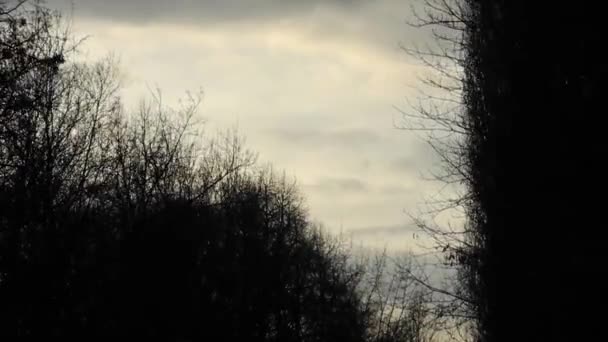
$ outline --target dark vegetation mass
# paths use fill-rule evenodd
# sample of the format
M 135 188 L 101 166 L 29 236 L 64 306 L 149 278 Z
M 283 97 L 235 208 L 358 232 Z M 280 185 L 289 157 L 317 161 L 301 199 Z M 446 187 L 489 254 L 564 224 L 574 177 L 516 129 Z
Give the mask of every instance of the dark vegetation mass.
M 201 98 L 189 95 L 179 108 L 167 108 L 158 94 L 134 111 L 125 110 L 120 98 L 119 72 L 112 58 L 93 63 L 75 62 L 77 45 L 60 16 L 35 2 L 2 4 L 0 12 L 0 335 L 24 337 L 60 336 L 65 337 L 124 336 L 159 337 L 172 340 L 189 339 L 260 341 L 388 341 L 421 334 L 425 318 L 421 301 L 412 304 L 385 292 L 386 257 L 351 258 L 344 240 L 327 235 L 307 217 L 303 200 L 294 185 L 268 167 L 256 167 L 254 155 L 246 149 L 236 134 L 229 132 L 211 137 L 202 134 L 196 113 Z M 394 276 L 391 284 L 405 295 L 420 296 L 406 278 Z M 404 323 L 411 310 L 416 315 L 415 326 Z
M 608 65 L 598 46 L 605 36 L 601 13 L 584 3 L 483 0 L 428 0 L 416 23 L 420 27 L 431 27 L 437 45 L 427 50 L 407 49 L 436 71 L 427 84 L 444 95 L 431 98 L 413 114 L 405 114 L 415 121 L 406 128 L 427 130 L 430 144 L 442 158 L 443 168 L 436 178 L 447 184 L 461 184 L 465 190 L 438 210 L 459 209 L 466 217 L 465 228 L 438 227 L 427 220 L 418 221 L 421 228 L 430 233 L 445 254 L 445 261 L 456 267 L 458 276 L 452 287 L 436 289 L 449 297 L 446 309 L 460 323 L 471 327 L 469 339 L 481 341 L 580 341 L 601 339 L 603 314 L 597 301 L 602 294 L 593 288 L 607 276 L 603 248 L 607 241 L 598 214 L 602 200 L 592 200 L 587 191 L 602 193 L 604 188 L 595 177 L 599 164 L 593 161 L 602 153 L 602 127 L 593 123 L 605 110 L 604 98 Z
M 605 238 L 600 229 L 602 184 L 599 161 L 602 135 L 599 119 L 603 111 L 608 65 L 600 52 L 603 39 L 601 12 L 581 3 L 533 4 L 529 1 L 427 0 L 413 25 L 431 29 L 436 45 L 427 49 L 405 48 L 434 73 L 424 81 L 432 92 L 404 113 L 406 129 L 423 132 L 442 163 L 433 179 L 456 189 L 453 197 L 430 204 L 430 214 L 411 217 L 433 242 L 431 253 L 414 258 L 393 258 L 385 253 L 365 253 L 350 247 L 345 239 L 329 235 L 309 218 L 296 185 L 268 167 L 261 167 L 235 132 L 205 135 L 197 112 L 201 96 L 189 94 L 177 109 L 164 105 L 159 91 L 135 110 L 124 108 L 120 96 L 120 72 L 112 57 L 95 62 L 78 62 L 77 43 L 60 15 L 36 1 L 0 1 L 0 336 L 84 338 L 122 336 L 155 337 L 170 340 L 429 342 L 449 340 L 478 341 L 582 341 L 601 338 Z M 446 211 L 463 215 L 463 226 L 441 225 L 436 218 Z M 433 270 L 443 269 L 444 281 L 434 279 L 427 266 L 430 254 L 439 258 Z M 590 188 L 596 191 L 595 198 L 584 193 Z

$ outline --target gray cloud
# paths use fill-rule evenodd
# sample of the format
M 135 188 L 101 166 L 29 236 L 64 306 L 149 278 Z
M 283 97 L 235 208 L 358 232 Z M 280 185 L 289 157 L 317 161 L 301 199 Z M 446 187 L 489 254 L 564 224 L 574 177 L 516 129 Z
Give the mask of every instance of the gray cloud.
M 317 129 L 293 128 L 287 128 L 285 129 L 277 129 L 267 132 L 282 143 L 295 144 L 304 144 L 322 147 L 342 147 L 353 148 L 363 146 L 369 146 L 374 145 L 380 142 L 382 138 L 374 132 L 368 130 L 358 129 L 337 130 L 325 131 Z
M 407 225 L 403 225 L 385 226 L 376 226 L 350 229 L 349 232 L 351 234 L 355 237 L 361 238 L 367 236 L 373 235 L 394 236 L 401 236 L 405 234 L 411 234 L 417 231 L 416 227 L 411 225 Z
M 390 164 L 390 168 L 398 172 L 406 172 L 414 170 L 417 170 L 417 162 L 418 161 L 413 158 L 409 157 L 405 157 L 394 160 Z
M 385 185 L 379 188 L 379 192 L 383 195 L 390 196 L 401 196 L 405 194 L 411 194 L 416 191 L 415 187 L 413 186 L 404 186 L 396 184 L 393 184 L 389 185 Z
M 67 8 L 73 5 L 76 12 L 88 16 L 118 20 L 124 20 L 136 22 L 183 21 L 215 22 L 260 19 L 279 19 L 312 12 L 322 7 L 346 11 L 355 9 L 371 1 L 359 0 L 259 0 L 252 1 L 234 0 L 176 0 L 172 1 L 160 0 L 76 0 L 72 1 L 66 0 L 47 0 L 48 4 L 56 8 Z
M 420 159 L 409 157 L 404 157 L 392 161 L 389 166 L 393 171 L 400 172 L 407 172 L 418 171 L 420 168 Z
M 369 191 L 369 187 L 367 183 L 359 179 L 353 178 L 339 178 L 323 178 L 313 185 L 309 186 L 314 188 L 318 191 L 326 192 L 339 193 L 343 194 L 357 192 L 365 192 Z
M 427 142 L 421 139 L 416 139 L 408 143 L 407 154 L 391 161 L 387 164 L 388 170 L 399 173 L 418 173 L 425 174 L 441 165 L 441 160 L 428 144 Z
M 159 84 L 168 99 L 181 95 L 183 90 L 204 86 L 206 95 L 201 114 L 209 123 L 208 130 L 229 127 L 237 120 L 240 131 L 247 137 L 247 146 L 260 153 L 260 158 L 295 176 L 303 186 L 312 217 L 327 223 L 329 228 L 371 227 L 357 233 L 361 240 L 383 240 L 403 248 L 408 239 L 402 211 L 412 208 L 427 185 L 416 182 L 416 175 L 403 170 L 403 164 L 391 169 L 391 161 L 411 157 L 424 166 L 430 158 L 419 145 L 412 143 L 407 132 L 393 130 L 391 118 L 396 114 L 391 107 L 407 95 L 407 84 L 420 69 L 401 58 L 406 55 L 395 47 L 412 31 L 405 23 L 410 2 L 401 0 L 322 1 L 318 0 L 217 0 L 213 1 L 107 0 L 74 0 L 74 29 L 93 37 L 86 42 L 93 56 L 103 56 L 108 49 L 116 51 L 123 61 L 130 85 L 123 98 L 136 100 L 147 94 L 145 84 Z M 69 4 L 69 0 L 48 0 L 52 4 Z
M 405 1 L 401 0 L 176 0 L 172 1 L 162 0 L 47 0 L 48 5 L 68 13 L 73 8 L 76 17 L 91 18 L 105 21 L 143 25 L 160 24 L 158 23 L 192 25 L 205 27 L 219 25 L 233 26 L 246 25 L 242 29 L 269 25 L 282 24 L 303 29 L 318 39 L 330 38 L 357 41 L 364 44 L 379 47 L 396 55 L 405 55 L 398 48 L 400 42 L 415 41 L 419 42 L 427 39 L 422 30 L 416 30 L 406 25 L 406 18 L 410 18 L 410 5 L 414 0 Z

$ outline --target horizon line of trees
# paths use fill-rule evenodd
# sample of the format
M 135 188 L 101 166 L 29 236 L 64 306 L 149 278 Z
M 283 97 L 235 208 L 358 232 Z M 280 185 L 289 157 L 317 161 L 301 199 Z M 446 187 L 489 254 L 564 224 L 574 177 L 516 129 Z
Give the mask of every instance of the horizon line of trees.
M 178 109 L 164 107 L 159 95 L 132 111 L 126 110 L 120 100 L 119 70 L 111 57 L 94 63 L 74 63 L 78 42 L 74 42 L 60 15 L 37 1 L 0 2 L 0 336 L 39 337 L 143 336 L 178 340 L 213 339 L 260 341 L 434 341 L 437 333 L 430 303 L 432 294 L 413 279 L 385 254 L 357 258 L 341 239 L 330 236 L 309 219 L 296 186 L 267 168 L 256 166 L 254 154 L 245 148 L 235 131 L 208 138 L 202 135 L 196 116 L 201 96 L 189 95 Z

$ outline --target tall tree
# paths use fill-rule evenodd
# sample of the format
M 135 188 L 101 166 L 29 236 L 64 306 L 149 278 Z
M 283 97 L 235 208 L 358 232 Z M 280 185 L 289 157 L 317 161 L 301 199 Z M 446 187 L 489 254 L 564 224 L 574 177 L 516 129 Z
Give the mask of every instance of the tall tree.
M 462 133 L 459 144 L 447 144 L 446 164 L 450 173 L 467 185 L 466 195 L 458 199 L 466 208 L 468 220 L 464 238 L 450 254 L 462 268 L 464 282 L 475 313 L 479 339 L 485 341 L 536 340 L 580 340 L 597 333 L 597 316 L 581 314 L 594 312 L 593 294 L 588 291 L 594 280 L 603 278 L 605 268 L 599 251 L 606 240 L 599 231 L 597 222 L 598 202 L 573 200 L 585 198 L 584 191 L 595 183 L 587 176 L 593 170 L 592 157 L 600 154 L 600 129 L 587 121 L 602 108 L 601 96 L 607 86 L 602 81 L 608 71 L 595 42 L 602 40 L 601 15 L 584 4 L 533 4 L 521 1 L 467 1 L 430 1 L 431 15 L 422 23 L 458 31 L 456 36 L 445 36 L 440 28 L 438 39 L 449 43 L 447 53 L 435 53 L 430 55 L 455 62 L 463 68 L 456 78 L 456 87 L 442 89 L 456 92 L 460 98 L 455 116 L 438 115 L 422 112 L 423 117 L 448 130 Z M 439 72 L 446 72 L 445 65 L 439 65 Z M 435 87 L 446 84 L 434 82 Z
M 603 239 L 597 233 L 595 217 L 584 214 L 595 208 L 595 204 L 568 200 L 582 196 L 582 189 L 590 184 L 584 175 L 591 170 L 587 153 L 597 148 L 597 131 L 586 124 L 586 119 L 602 107 L 600 98 L 606 87 L 601 80 L 608 71 L 594 43 L 600 39 L 599 16 L 582 4 L 555 4 L 551 6 L 532 6 L 523 2 L 470 1 L 470 6 L 474 24 L 469 31 L 469 67 L 466 71 L 467 98 L 467 115 L 474 130 L 470 144 L 471 161 L 474 172 L 473 190 L 478 204 L 475 218 L 479 234 L 484 237 L 485 248 L 479 273 L 486 304 L 481 316 L 483 324 L 482 336 L 491 341 L 552 339 L 557 340 L 576 340 L 590 332 L 592 318 L 581 318 L 580 312 L 590 312 L 591 297 L 585 295 L 584 286 L 603 268 L 599 253 Z M 521 328 L 517 335 L 511 328 L 516 325 Z M 582 131 L 571 127 L 588 127 Z

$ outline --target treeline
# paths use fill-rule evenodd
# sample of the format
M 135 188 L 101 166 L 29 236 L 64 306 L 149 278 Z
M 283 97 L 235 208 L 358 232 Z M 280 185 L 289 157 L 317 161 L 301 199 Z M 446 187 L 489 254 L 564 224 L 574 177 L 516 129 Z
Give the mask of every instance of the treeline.
M 330 237 L 308 219 L 302 199 L 295 186 L 267 168 L 257 167 L 253 154 L 244 147 L 234 132 L 208 138 L 200 132 L 195 113 L 201 99 L 190 95 L 180 109 L 167 108 L 157 96 L 130 113 L 121 103 L 119 73 L 111 58 L 94 63 L 75 63 L 76 44 L 58 15 L 37 3 L 0 3 L 0 335 L 18 337 L 80 337 L 129 335 L 179 340 L 316 341 L 420 341 L 433 339 L 425 297 L 430 295 L 403 272 L 388 271 L 386 254 L 365 259 L 353 257 L 341 239 Z

